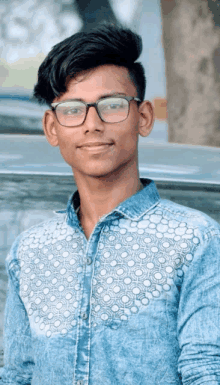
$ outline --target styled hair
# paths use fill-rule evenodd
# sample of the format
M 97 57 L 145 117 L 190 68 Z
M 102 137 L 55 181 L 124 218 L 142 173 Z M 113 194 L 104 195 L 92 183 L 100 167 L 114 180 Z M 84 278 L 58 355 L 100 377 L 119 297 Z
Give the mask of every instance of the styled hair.
M 60 96 L 67 91 L 67 79 L 76 78 L 81 72 L 89 70 L 105 64 L 111 64 L 127 68 L 129 73 L 130 78 L 136 87 L 138 96 L 143 102 L 146 85 L 146 80 L 143 66 L 140 62 L 136 62 L 142 51 L 142 41 L 141 37 L 127 28 L 109 23 L 104 22 L 87 32 L 79 32 L 62 41 L 54 46 L 40 66 L 38 72 L 38 81 L 34 88 L 34 96 L 40 104 L 46 103 L 50 105 L 56 97 Z

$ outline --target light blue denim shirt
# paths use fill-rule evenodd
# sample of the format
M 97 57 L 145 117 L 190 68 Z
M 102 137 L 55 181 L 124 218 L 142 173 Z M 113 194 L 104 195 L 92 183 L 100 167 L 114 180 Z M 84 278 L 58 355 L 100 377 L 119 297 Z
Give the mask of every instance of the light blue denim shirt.
M 52 219 L 33 227 L 19 236 L 13 245 L 6 261 L 9 282 L 5 315 L 5 363 L 0 384 L 43 385 L 198 385 L 220 385 L 220 226 L 205 214 L 160 198 L 153 181 L 143 180 L 145 188 L 123 202 L 108 214 L 102 217 L 87 240 L 79 223 L 76 210 L 79 205 L 78 193 L 69 201 L 66 212 L 58 214 Z

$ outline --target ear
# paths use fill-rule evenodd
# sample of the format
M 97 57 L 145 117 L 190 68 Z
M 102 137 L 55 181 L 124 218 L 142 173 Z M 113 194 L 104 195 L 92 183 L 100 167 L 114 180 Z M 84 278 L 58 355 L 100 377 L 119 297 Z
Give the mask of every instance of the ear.
M 153 127 L 154 121 L 154 110 L 152 104 L 148 101 L 144 101 L 140 104 L 139 109 L 139 115 L 140 113 L 138 128 L 139 134 L 143 137 L 145 137 L 149 135 Z
M 42 122 L 45 135 L 49 143 L 53 146 L 58 146 L 58 139 L 55 124 L 56 123 L 55 120 L 56 118 L 52 110 L 46 110 L 44 114 Z

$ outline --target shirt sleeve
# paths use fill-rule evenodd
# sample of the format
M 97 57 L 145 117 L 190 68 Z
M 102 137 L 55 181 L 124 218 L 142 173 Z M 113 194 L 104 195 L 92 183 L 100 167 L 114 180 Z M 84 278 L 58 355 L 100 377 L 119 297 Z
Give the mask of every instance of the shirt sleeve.
M 4 328 L 4 366 L 0 374 L 0 385 L 8 384 L 30 385 L 34 366 L 32 350 L 32 345 L 29 321 L 25 307 L 19 295 L 19 284 L 18 280 L 19 274 L 19 266 L 15 258 L 13 261 L 11 254 L 6 258 L 6 269 L 8 276 L 8 286 L 5 311 Z M 14 253 L 12 249 L 10 253 Z
M 209 230 L 208 234 L 205 234 L 190 265 L 185 271 L 183 282 L 181 289 L 178 318 L 178 336 L 181 353 L 179 359 L 178 369 L 181 376 L 183 385 L 220 385 L 220 230 L 218 229 Z

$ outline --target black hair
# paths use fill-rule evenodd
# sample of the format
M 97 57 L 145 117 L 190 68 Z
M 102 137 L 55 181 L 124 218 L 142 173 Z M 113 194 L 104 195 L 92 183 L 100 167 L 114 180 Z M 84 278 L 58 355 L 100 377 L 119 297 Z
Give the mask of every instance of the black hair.
M 97 67 L 106 64 L 111 64 L 124 67 L 128 69 L 129 75 L 137 90 L 138 97 L 143 101 L 146 87 L 146 80 L 143 66 L 140 62 L 136 62 L 142 51 L 142 41 L 141 37 L 127 28 L 109 23 L 103 23 L 87 32 L 79 32 L 62 41 L 54 46 L 40 66 L 38 72 L 38 81 L 34 88 L 34 96 L 40 104 L 46 103 L 50 106 L 54 99 L 67 91 L 67 79 L 75 78 L 80 73 Z

